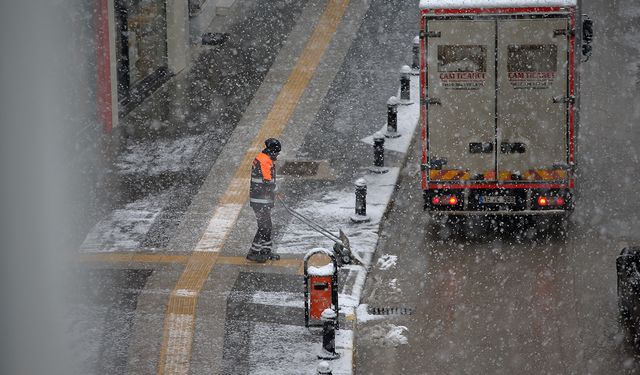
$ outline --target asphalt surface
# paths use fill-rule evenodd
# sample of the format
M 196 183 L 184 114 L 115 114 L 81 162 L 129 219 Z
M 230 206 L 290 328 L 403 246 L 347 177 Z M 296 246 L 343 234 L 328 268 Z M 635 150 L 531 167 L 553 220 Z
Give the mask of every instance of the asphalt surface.
M 457 234 L 443 241 L 431 228 L 429 219 L 423 214 L 419 178 L 419 146 L 415 145 L 405 169 L 401 174 L 402 182 L 387 220 L 378 249 L 380 262 L 370 275 L 362 302 L 378 308 L 385 307 L 411 309 L 412 315 L 392 315 L 358 324 L 356 336 L 356 373 L 457 374 L 481 373 L 504 374 L 633 374 L 640 373 L 638 355 L 629 345 L 618 322 L 615 259 L 624 246 L 637 244 L 640 206 L 638 199 L 638 143 L 640 134 L 636 129 L 639 118 L 637 67 L 640 52 L 634 42 L 639 34 L 637 12 L 633 17 L 631 1 L 587 3 L 585 11 L 595 20 L 594 56 L 582 67 L 582 121 L 579 137 L 579 199 L 566 237 L 538 232 L 532 239 L 518 222 L 505 222 L 475 232 L 474 237 Z M 382 261 L 396 255 L 395 265 L 388 267 Z M 407 342 L 391 339 L 400 329 Z

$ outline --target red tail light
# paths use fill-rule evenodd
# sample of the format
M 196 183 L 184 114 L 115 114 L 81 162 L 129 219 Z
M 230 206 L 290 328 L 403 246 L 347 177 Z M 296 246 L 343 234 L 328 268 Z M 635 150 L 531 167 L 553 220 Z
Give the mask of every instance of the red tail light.
M 454 195 L 444 195 L 442 196 L 436 196 L 432 197 L 431 202 L 434 205 L 449 205 L 454 206 L 458 204 L 459 203 L 459 199 Z
M 537 199 L 537 204 L 542 207 L 551 206 L 562 206 L 566 203 L 563 197 L 546 197 L 542 196 Z

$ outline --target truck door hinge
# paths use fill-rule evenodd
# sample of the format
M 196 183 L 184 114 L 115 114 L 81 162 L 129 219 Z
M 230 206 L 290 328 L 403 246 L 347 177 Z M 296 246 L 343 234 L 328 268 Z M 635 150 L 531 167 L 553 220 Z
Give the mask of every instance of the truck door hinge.
M 429 38 L 440 38 L 441 36 L 441 32 L 439 31 L 430 31 L 426 32 L 426 37 Z
M 557 96 L 552 98 L 554 104 L 555 103 L 567 103 L 574 104 L 575 102 L 575 96 L 571 95 L 569 96 Z
M 556 37 L 563 35 L 566 36 L 574 36 L 575 34 L 575 30 L 573 29 L 555 29 L 553 32 L 553 36 Z
M 554 38 L 555 37 L 562 35 L 567 35 L 567 29 L 554 29 L 553 34 Z
M 440 99 L 438 98 L 426 98 L 426 103 L 430 105 L 440 105 L 442 104 Z

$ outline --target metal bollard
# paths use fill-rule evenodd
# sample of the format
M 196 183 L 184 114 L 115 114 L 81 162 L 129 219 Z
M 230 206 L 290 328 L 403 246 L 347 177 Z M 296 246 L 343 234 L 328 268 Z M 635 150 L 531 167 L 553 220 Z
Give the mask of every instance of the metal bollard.
M 330 362 L 322 361 L 318 364 L 317 369 L 317 374 L 320 375 L 332 375 L 332 369 L 329 363 Z
M 414 75 L 419 75 L 420 69 L 420 41 L 419 36 L 416 36 L 413 40 L 412 52 L 413 56 L 412 64 L 411 69 L 411 74 Z
M 356 223 L 367 222 L 371 219 L 366 215 L 366 203 L 367 187 L 365 178 L 359 178 L 355 183 L 355 214 L 351 216 L 351 220 Z
M 395 96 L 391 96 L 387 103 L 387 129 L 384 137 L 391 138 L 396 138 L 402 136 L 397 131 L 397 116 L 399 100 Z
M 335 337 L 336 331 L 335 327 L 337 318 L 336 312 L 332 309 L 328 308 L 323 311 L 321 318 L 323 322 L 323 339 L 322 348 L 317 357 L 320 359 L 332 360 L 340 357 L 340 354 L 335 351 Z
M 411 68 L 407 65 L 403 65 L 400 71 L 400 104 L 406 105 L 413 104 L 410 98 L 410 80 Z
M 388 172 L 388 168 L 384 166 L 384 148 L 385 136 L 380 132 L 376 132 L 373 136 L 373 151 L 374 161 L 373 166 L 368 169 L 374 173 L 380 174 Z

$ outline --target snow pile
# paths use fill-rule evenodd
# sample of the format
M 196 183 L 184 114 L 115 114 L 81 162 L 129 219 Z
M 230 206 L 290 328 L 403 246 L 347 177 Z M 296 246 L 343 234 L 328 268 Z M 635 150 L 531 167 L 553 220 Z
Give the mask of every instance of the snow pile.
M 357 307 L 356 311 L 356 315 L 358 323 L 363 323 L 368 322 L 374 320 L 379 320 L 383 319 L 383 317 L 379 315 L 373 315 L 368 313 L 367 308 L 368 310 L 368 305 L 366 304 L 362 304 Z
M 373 341 L 376 345 L 390 347 L 388 346 L 395 347 L 408 344 L 408 339 L 404 334 L 408 331 L 407 327 L 386 323 L 375 325 L 362 329 L 362 335 Z
M 378 268 L 381 270 L 387 270 L 390 268 L 395 266 L 397 261 L 397 257 L 396 255 L 384 254 L 378 259 L 377 264 Z
M 396 278 L 389 280 L 389 288 L 395 293 L 400 293 L 401 291 L 401 290 L 397 285 L 397 280 Z

